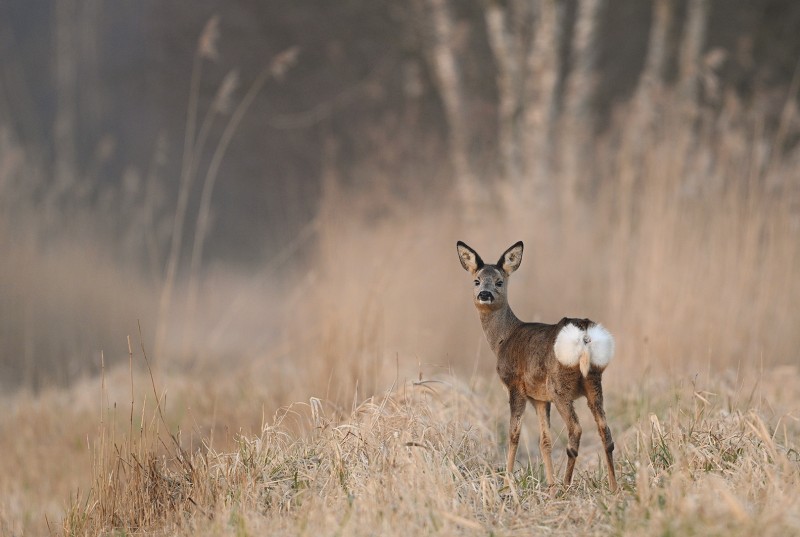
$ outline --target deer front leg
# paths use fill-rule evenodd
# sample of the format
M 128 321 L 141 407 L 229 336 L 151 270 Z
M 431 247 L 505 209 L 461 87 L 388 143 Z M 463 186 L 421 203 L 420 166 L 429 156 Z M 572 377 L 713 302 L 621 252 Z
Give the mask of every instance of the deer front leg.
M 549 486 L 553 486 L 555 482 L 552 461 L 552 443 L 550 431 L 550 402 L 534 400 L 535 407 L 539 421 L 540 433 L 540 450 L 544 465 L 547 482 Z
M 568 487 L 571 483 L 574 469 L 579 450 L 582 430 L 572 401 L 567 399 L 555 399 L 554 402 L 558 411 L 567 427 L 568 437 L 567 455 L 568 457 L 567 464 L 564 476 L 564 485 Z
M 526 407 L 527 399 L 522 390 L 510 387 L 509 392 L 510 417 L 509 436 L 509 443 L 507 457 L 507 473 L 509 477 L 513 474 L 513 469 L 521 431 L 522 417 Z
M 587 400 L 588 406 L 594 417 L 597 424 L 599 434 L 604 446 L 605 458 L 607 466 L 609 486 L 611 492 L 615 492 L 617 488 L 617 484 L 613 462 L 613 458 L 614 442 L 609 428 L 607 422 L 603 406 L 603 397 L 601 379 L 600 375 L 594 375 L 590 374 L 585 383 Z

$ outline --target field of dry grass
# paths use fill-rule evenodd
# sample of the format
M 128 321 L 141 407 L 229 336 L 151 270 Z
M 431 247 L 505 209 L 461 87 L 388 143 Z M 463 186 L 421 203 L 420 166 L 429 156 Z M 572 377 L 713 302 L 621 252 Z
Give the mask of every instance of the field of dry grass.
M 235 330 L 239 314 L 254 326 L 227 334 L 227 339 L 256 337 L 258 318 L 281 327 L 258 348 L 229 359 L 208 350 L 193 361 L 160 359 L 151 376 L 138 334 L 131 335 L 131 358 L 71 386 L 5 396 L 0 434 L 0 533 L 91 535 L 142 534 L 195 535 L 508 535 L 530 532 L 546 534 L 688 534 L 785 535 L 800 532 L 800 373 L 796 365 L 796 236 L 786 198 L 764 196 L 750 209 L 739 202 L 755 199 L 735 192 L 720 196 L 730 209 L 704 212 L 696 197 L 661 200 L 670 193 L 660 190 L 637 205 L 647 216 L 622 239 L 605 226 L 561 234 L 535 232 L 542 224 L 524 213 L 499 215 L 491 230 L 462 230 L 457 219 L 400 206 L 364 231 L 362 219 L 330 220 L 320 229 L 319 256 L 310 267 L 296 268 L 296 284 L 287 290 L 271 290 L 269 304 L 243 302 L 241 292 L 263 288 L 248 281 L 220 311 L 226 330 Z M 544 483 L 533 411 L 527 413 L 517 470 L 510 484 L 502 470 L 507 430 L 507 403 L 470 302 L 469 283 L 456 261 L 455 238 L 471 238 L 480 250 L 501 250 L 519 236 L 517 222 L 525 222 L 526 257 L 512 284 L 511 303 L 522 318 L 547 320 L 576 312 L 604 321 L 617 335 L 619 354 L 606 373 L 606 409 L 615 438 L 619 493 L 609 494 L 592 419 L 579 400 L 577 405 L 585 433 L 573 486 L 549 490 Z M 557 473 L 564 473 L 566 432 L 555 415 Z M 614 204 L 607 202 L 593 218 L 609 218 Z M 219 302 L 226 293 L 206 287 L 208 300 Z M 358 260 L 355 270 L 342 270 L 340 259 Z M 283 318 L 270 311 L 273 300 L 281 300 Z M 595 263 L 574 263 L 585 256 Z
M 1 312 L 2 334 L 22 340 L 5 368 L 12 372 L 42 345 L 59 350 L 64 342 L 114 341 L 101 377 L 69 371 L 69 350 L 52 354 L 66 359 L 42 367 L 65 371 L 68 386 L 39 385 L 3 395 L 0 437 L 0 535 L 412 535 L 613 534 L 636 535 L 787 535 L 800 533 L 800 331 L 800 195 L 797 178 L 798 150 L 780 155 L 785 140 L 764 136 L 759 119 L 725 108 L 703 129 L 690 130 L 684 117 L 669 118 L 643 135 L 639 122 L 619 118 L 616 133 L 598 142 L 590 178 L 553 176 L 552 185 L 584 185 L 580 195 L 555 209 L 527 206 L 503 189 L 485 203 L 480 223 L 462 219 L 447 177 L 431 177 L 431 192 L 411 192 L 378 177 L 387 170 L 368 168 L 323 193 L 317 218 L 310 223 L 305 258 L 282 252 L 247 276 L 210 272 L 200 284 L 195 309 L 185 314 L 186 283 L 178 282 L 161 327 L 154 315 L 161 286 L 138 277 L 98 246 L 91 251 L 48 236 L 39 241 L 17 232 L 20 222 L 37 222 L 38 212 L 0 219 L 0 250 L 16 262 L 0 264 L 0 285 L 11 290 Z M 544 484 L 532 411 L 526 417 L 518 469 L 509 481 L 501 468 L 507 433 L 507 402 L 471 303 L 469 280 L 458 265 L 454 243 L 461 238 L 491 257 L 522 238 L 526 256 L 511 285 L 510 303 L 524 320 L 555 321 L 565 315 L 595 318 L 615 333 L 619 353 L 605 374 L 606 410 L 615 439 L 619 493 L 608 493 L 589 413 L 579 412 L 585 433 L 573 486 L 549 490 Z M 563 424 L 554 416 L 556 464 L 562 472 L 565 462 Z M 161 352 L 148 363 L 144 354 L 158 328 L 166 337 Z
M 148 533 L 178 535 L 512 535 L 518 533 L 660 535 L 688 534 L 787 535 L 800 531 L 800 444 L 797 402 L 800 398 L 800 372 L 792 365 L 763 371 L 752 368 L 715 374 L 713 379 L 691 376 L 656 381 L 645 377 L 614 382 L 606 404 L 617 445 L 616 462 L 621 491 L 608 493 L 598 442 L 588 414 L 578 405 L 586 431 L 573 486 L 549 490 L 544 482 L 533 418 L 528 414 L 513 484 L 506 481 L 502 466 L 506 427 L 505 395 L 497 380 L 439 375 L 387 386 L 384 393 L 343 406 L 313 397 L 278 410 L 274 415 L 259 415 L 259 404 L 271 398 L 269 387 L 246 374 L 207 380 L 175 375 L 162 382 L 118 367 L 101 381 L 86 382 L 67 392 L 46 393 L 34 401 L 19 397 L 2 418 L 3 479 L 0 524 L 3 534 L 39 534 L 47 531 L 72 535 Z M 556 466 L 563 473 L 566 435 L 556 417 Z M 160 411 L 154 402 L 157 392 L 163 406 Z

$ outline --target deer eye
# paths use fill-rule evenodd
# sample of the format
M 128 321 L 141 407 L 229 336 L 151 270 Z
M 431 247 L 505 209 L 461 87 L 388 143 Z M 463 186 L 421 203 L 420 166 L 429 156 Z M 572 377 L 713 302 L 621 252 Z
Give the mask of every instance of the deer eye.
M 479 286 L 480 285 L 480 281 L 476 279 L 475 281 L 474 279 L 474 284 L 475 286 Z
M 499 280 L 495 283 L 496 287 L 502 287 L 503 283 L 503 281 L 501 280 Z

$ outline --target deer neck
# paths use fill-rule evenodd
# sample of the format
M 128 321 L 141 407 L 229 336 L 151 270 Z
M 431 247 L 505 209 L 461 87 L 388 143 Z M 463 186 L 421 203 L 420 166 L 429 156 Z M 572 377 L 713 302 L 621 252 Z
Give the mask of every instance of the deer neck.
M 504 307 L 496 310 L 485 310 L 479 312 L 480 317 L 483 329 L 491 349 L 498 357 L 500 349 L 505 341 L 507 341 L 512 332 L 523 323 L 515 315 L 507 303 Z

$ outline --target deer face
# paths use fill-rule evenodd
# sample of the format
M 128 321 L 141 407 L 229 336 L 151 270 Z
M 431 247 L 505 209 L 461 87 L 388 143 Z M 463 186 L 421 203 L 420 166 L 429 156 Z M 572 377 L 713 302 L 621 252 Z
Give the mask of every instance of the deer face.
M 480 310 L 499 310 L 507 305 L 507 287 L 508 277 L 519 267 L 522 257 L 523 245 L 521 241 L 506 250 L 495 265 L 485 265 L 477 252 L 459 240 L 457 247 L 460 261 L 464 269 L 473 274 L 473 300 L 476 307 Z
M 502 271 L 497 269 L 494 265 L 488 265 L 483 267 L 474 274 L 474 280 L 473 299 L 476 306 L 480 309 L 488 309 L 492 310 L 501 308 L 507 303 L 506 286 L 506 276 Z

